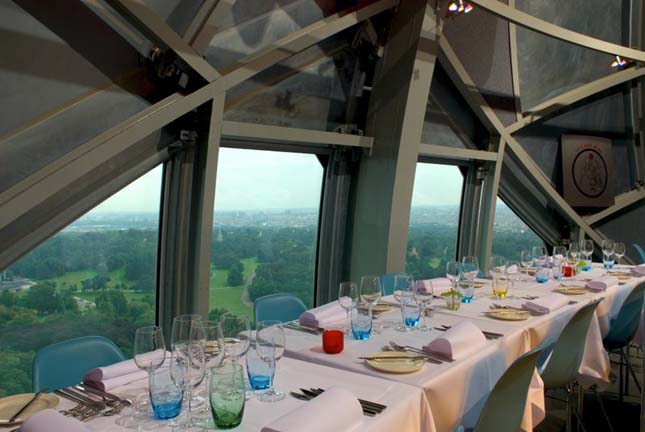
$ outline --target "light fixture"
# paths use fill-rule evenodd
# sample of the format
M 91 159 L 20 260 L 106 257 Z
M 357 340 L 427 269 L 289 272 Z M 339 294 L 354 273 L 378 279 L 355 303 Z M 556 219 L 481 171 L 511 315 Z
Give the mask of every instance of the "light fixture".
M 451 16 L 454 17 L 463 14 L 471 12 L 473 9 L 473 5 L 469 2 L 464 2 L 464 0 L 454 0 L 449 2 L 448 7 L 448 11 L 447 16 Z
M 617 70 L 622 70 L 630 66 L 632 66 L 632 62 L 628 60 L 626 60 L 617 55 L 616 55 L 614 60 L 610 63 L 611 67 Z

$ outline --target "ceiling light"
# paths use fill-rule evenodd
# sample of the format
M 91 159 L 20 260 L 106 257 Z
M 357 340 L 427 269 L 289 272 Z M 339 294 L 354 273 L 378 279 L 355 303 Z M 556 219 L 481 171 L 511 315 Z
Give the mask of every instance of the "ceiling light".
M 613 61 L 610 63 L 611 67 L 617 70 L 621 70 L 626 68 L 632 65 L 632 61 L 626 60 L 617 55 Z
M 471 12 L 473 9 L 473 5 L 469 2 L 462 0 L 454 0 L 449 2 L 448 7 L 448 11 L 447 16 L 450 16 L 454 17 L 463 14 Z

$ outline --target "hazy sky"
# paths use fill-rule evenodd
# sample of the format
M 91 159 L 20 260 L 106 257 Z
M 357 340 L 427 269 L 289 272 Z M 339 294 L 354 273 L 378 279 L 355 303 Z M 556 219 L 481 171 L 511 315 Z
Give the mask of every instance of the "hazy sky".
M 314 155 L 224 148 L 220 150 L 218 166 L 216 199 L 215 206 L 217 210 L 242 210 L 284 208 L 317 208 L 319 205 L 323 171 L 322 167 Z M 442 165 L 418 164 L 416 172 L 412 203 L 416 206 L 423 205 L 459 205 L 463 179 L 457 167 Z M 157 167 L 128 186 L 94 209 L 93 212 L 135 211 L 158 211 L 159 207 L 161 186 L 161 167 Z

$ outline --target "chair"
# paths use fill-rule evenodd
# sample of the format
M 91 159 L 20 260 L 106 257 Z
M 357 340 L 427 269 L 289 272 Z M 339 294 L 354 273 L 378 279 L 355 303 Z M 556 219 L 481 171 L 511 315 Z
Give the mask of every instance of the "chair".
M 472 431 L 476 432 L 515 432 L 519 430 L 525 408 L 530 382 L 543 346 L 539 346 L 518 358 L 506 371 L 494 386 L 483 407 L 476 425 Z M 464 430 L 460 425 L 455 431 Z
M 642 263 L 645 264 L 645 251 L 637 244 L 633 244 L 633 246 L 637 251 L 640 256 Z
M 388 295 L 392 295 L 394 291 L 395 277 L 398 275 L 404 275 L 404 273 L 388 273 L 380 276 L 380 281 L 383 293 L 384 296 Z
M 544 382 L 545 389 L 566 388 L 567 394 L 567 416 L 566 431 L 570 432 L 572 427 L 572 416 L 575 412 L 578 423 L 582 426 L 580 414 L 577 408 L 574 412 L 573 396 L 577 377 L 584 353 L 586 337 L 593 315 L 601 299 L 599 299 L 586 305 L 578 310 L 569 321 L 560 334 L 557 341 L 543 351 L 543 355 L 538 364 L 538 370 Z M 581 398 L 583 389 L 579 389 Z
M 628 381 L 629 377 L 628 372 L 631 373 L 640 391 L 640 386 L 628 359 L 625 349 L 634 337 L 640 322 L 641 312 L 643 306 L 645 290 L 645 283 L 641 283 L 633 289 L 624 302 L 615 318 L 610 321 L 610 330 L 603 340 L 603 344 L 606 350 L 610 353 L 616 353 L 620 355 L 619 386 L 619 401 L 623 401 L 623 394 L 628 392 Z
M 276 320 L 282 322 L 286 322 L 298 319 L 301 314 L 308 309 L 299 298 L 292 294 L 286 293 L 277 293 L 264 296 L 257 299 L 254 303 L 254 314 L 256 323 L 267 320 Z
M 37 352 L 33 362 L 32 375 L 33 392 L 37 392 L 45 388 L 52 391 L 80 383 L 85 373 L 93 368 L 105 366 L 125 360 L 123 353 L 112 341 L 100 336 L 89 336 L 71 339 L 44 347 Z

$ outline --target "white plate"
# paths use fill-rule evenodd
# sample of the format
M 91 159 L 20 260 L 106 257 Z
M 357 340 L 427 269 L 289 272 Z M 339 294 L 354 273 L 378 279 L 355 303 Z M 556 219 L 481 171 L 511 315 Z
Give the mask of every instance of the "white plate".
M 411 360 L 403 360 L 399 361 L 393 360 L 366 360 L 367 364 L 373 368 L 380 371 L 389 373 L 402 374 L 417 372 L 423 368 L 425 364 L 425 359 L 413 359 Z M 369 357 L 419 357 L 419 354 L 400 352 L 379 352 L 370 355 Z
M 0 426 L 20 424 L 30 416 L 42 410 L 56 407 L 60 401 L 57 396 L 50 394 L 43 393 L 20 415 L 17 420 L 9 424 L 9 419 L 16 413 L 34 397 L 35 393 L 24 393 L 10 396 L 0 399 Z

